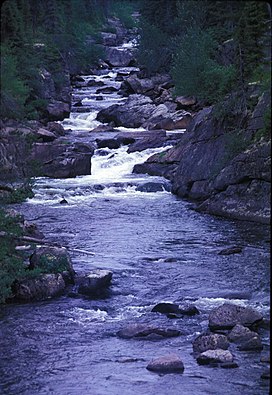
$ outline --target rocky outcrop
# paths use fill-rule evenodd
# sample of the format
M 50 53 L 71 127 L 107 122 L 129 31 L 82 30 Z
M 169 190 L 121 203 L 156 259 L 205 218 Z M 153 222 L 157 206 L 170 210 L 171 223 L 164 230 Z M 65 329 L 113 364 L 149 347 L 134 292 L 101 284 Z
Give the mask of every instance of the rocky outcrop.
M 55 178 L 65 178 L 74 177 L 78 175 L 87 175 L 91 173 L 91 158 L 94 152 L 94 148 L 90 145 L 79 143 L 69 143 L 69 140 L 57 143 L 34 143 L 31 150 L 29 159 L 31 164 L 32 163 L 34 167 L 33 171 L 35 175 L 40 175 Z
M 172 192 L 178 196 L 191 199 L 199 202 L 197 210 L 221 216 L 237 219 L 254 221 L 264 223 L 269 223 L 270 219 L 271 162 L 271 141 L 263 139 L 255 141 L 254 135 L 263 125 L 264 110 L 268 108 L 263 102 L 265 98 L 262 98 L 248 121 L 246 129 L 239 132 L 235 130 L 229 130 L 223 125 L 215 120 L 213 107 L 208 107 L 203 109 L 196 114 L 177 144 L 171 149 L 166 152 L 154 155 L 143 164 L 135 166 L 134 172 L 163 176 L 170 179 L 173 183 Z
M 182 373 L 184 370 L 184 365 L 180 357 L 174 354 L 168 354 L 170 355 L 163 356 L 152 360 L 147 366 L 147 370 L 160 373 Z
M 106 53 L 105 60 L 110 66 L 117 67 L 124 67 L 132 65 L 135 62 L 134 57 L 131 51 L 130 50 L 120 49 L 116 47 L 106 47 Z
M 16 121 L 5 124 L 0 133 L 0 180 L 10 180 L 23 178 L 33 176 L 48 176 L 58 178 L 74 177 L 78 175 L 90 174 L 91 168 L 91 160 L 94 150 L 93 146 L 80 143 L 71 143 L 66 139 L 61 137 L 64 133 L 63 127 L 57 123 L 51 122 L 46 126 L 38 122 L 28 122 L 24 124 Z
M 13 296 L 12 301 L 21 302 L 30 302 L 48 299 L 62 294 L 65 288 L 65 282 L 63 277 L 61 273 L 54 274 L 48 273 L 39 276 L 35 278 L 15 282 L 12 289 L 14 297 Z

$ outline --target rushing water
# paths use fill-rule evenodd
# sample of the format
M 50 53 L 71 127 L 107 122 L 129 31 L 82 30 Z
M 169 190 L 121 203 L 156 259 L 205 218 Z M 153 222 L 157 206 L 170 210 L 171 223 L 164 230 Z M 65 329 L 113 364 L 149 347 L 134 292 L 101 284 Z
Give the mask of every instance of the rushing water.
M 199 366 L 192 355 L 192 341 L 196 335 L 207 329 L 209 311 L 225 301 L 252 306 L 268 317 L 269 309 L 269 233 L 267 227 L 258 224 L 227 220 L 197 213 L 191 209 L 190 203 L 179 199 L 165 190 L 155 193 L 138 191 L 136 187 L 149 181 L 163 182 L 162 178 L 131 174 L 134 164 L 143 162 L 152 154 L 165 148 L 127 154 L 127 146 L 114 150 L 97 150 L 92 160 L 92 175 L 64 179 L 37 178 L 35 185 L 35 197 L 17 207 L 27 219 L 36 223 L 49 240 L 75 248 L 95 252 L 95 256 L 73 254 L 74 270 L 85 273 L 94 268 L 113 270 L 113 279 L 109 295 L 103 299 L 73 298 L 66 296 L 38 303 L 5 306 L 0 313 L 1 344 L 1 394 L 116 395 L 175 395 L 226 394 L 260 395 L 269 393 L 268 385 L 259 378 L 264 368 L 260 363 L 260 353 L 241 352 L 231 348 L 239 365 L 237 369 L 224 369 Z M 125 100 L 116 94 L 101 94 L 104 100 L 97 101 L 96 87 L 74 89 L 74 102 L 82 99 L 84 105 L 91 107 L 91 111 L 80 113 L 74 112 L 63 124 L 74 140 L 89 142 L 100 136 L 111 137 L 114 133 L 88 133 L 100 123 L 94 120 L 99 109 Z M 127 324 L 141 322 L 181 329 L 181 337 L 157 341 L 120 339 L 114 334 Z M 172 320 L 150 310 L 156 303 L 163 301 L 179 302 L 192 301 L 202 313 L 198 316 Z M 181 356 L 185 366 L 184 374 L 157 375 L 146 370 L 147 363 L 155 357 L 174 352 Z M 97 76 L 84 76 L 87 81 L 93 79 L 106 82 L 108 86 L 119 88 L 121 83 L 114 81 L 117 71 L 130 72 L 129 68 L 101 73 Z M 219 251 L 229 246 L 238 244 L 243 247 L 243 253 L 227 256 L 218 255 Z M 267 350 L 269 341 L 267 331 L 262 331 L 262 340 Z M 67 205 L 58 204 L 63 197 L 68 201 Z

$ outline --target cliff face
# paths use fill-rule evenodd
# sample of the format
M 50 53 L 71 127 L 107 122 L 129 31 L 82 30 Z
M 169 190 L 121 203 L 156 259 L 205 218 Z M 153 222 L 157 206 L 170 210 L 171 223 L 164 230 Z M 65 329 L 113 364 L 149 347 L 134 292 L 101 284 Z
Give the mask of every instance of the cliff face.
M 136 172 L 144 172 L 154 175 L 162 175 L 170 179 L 173 183 L 172 190 L 178 196 L 197 201 L 199 210 L 213 214 L 239 219 L 268 223 L 270 218 L 271 160 L 270 152 L 271 146 L 271 141 L 267 139 L 256 139 L 256 134 L 264 128 L 264 115 L 270 105 L 270 100 L 269 96 L 262 96 L 251 117 L 247 121 L 245 128 L 239 132 L 229 130 L 213 120 L 213 107 L 205 108 L 196 115 L 178 144 L 163 155 L 159 154 L 152 156 L 140 169 L 136 168 Z

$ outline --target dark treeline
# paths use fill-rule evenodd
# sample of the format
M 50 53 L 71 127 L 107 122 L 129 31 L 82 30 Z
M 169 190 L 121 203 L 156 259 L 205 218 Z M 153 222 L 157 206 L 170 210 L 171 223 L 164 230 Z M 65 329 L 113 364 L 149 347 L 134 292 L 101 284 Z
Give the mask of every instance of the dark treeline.
M 37 118 L 40 110 L 46 106 L 46 100 L 40 98 L 39 92 L 41 88 L 40 83 L 44 68 L 52 74 L 56 89 L 60 88 L 63 82 L 63 69 L 70 73 L 78 72 L 96 61 L 102 53 L 94 43 L 97 33 L 105 21 L 106 16 L 112 11 L 112 0 L 5 0 L 1 8 L 1 117 L 22 118 Z
M 195 95 L 199 98 L 211 103 L 219 101 L 228 93 L 235 90 L 240 92 L 242 108 L 246 105 L 244 96 L 249 82 L 258 81 L 267 87 L 270 83 L 270 70 L 269 66 L 270 58 L 268 51 L 270 44 L 270 9 L 268 3 L 261 1 L 225 1 L 195 0 L 150 0 L 146 1 L 142 0 L 141 5 L 142 20 L 141 25 L 141 40 L 139 58 L 148 75 L 158 72 L 170 72 L 174 80 L 176 94 L 183 95 Z

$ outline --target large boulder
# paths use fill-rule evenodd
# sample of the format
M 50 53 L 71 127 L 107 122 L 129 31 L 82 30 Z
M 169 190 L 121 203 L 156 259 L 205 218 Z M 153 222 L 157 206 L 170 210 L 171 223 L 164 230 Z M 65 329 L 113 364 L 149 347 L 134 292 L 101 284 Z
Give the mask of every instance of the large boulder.
M 58 141 L 50 143 L 35 143 L 32 147 L 29 162 L 33 167 L 32 174 L 57 178 L 65 178 L 74 177 L 78 175 L 87 175 L 91 173 L 91 158 L 94 152 L 94 147 L 83 143 L 56 142 Z
M 160 373 L 173 373 L 177 372 L 182 373 L 184 370 L 184 365 L 181 359 L 177 355 L 173 354 L 168 354 L 170 355 L 163 356 L 152 360 L 147 366 L 148 370 Z
M 43 274 L 35 278 L 26 279 L 19 282 L 15 282 L 12 290 L 14 295 L 13 300 L 21 302 L 30 302 L 48 299 L 62 294 L 65 288 L 65 282 L 62 274 L 58 273 L 54 274 L 50 273 L 51 274 Z
M 193 305 L 191 304 L 180 305 L 178 304 L 166 302 L 162 302 L 157 304 L 153 307 L 151 311 L 154 312 L 158 312 L 162 314 L 166 314 L 169 318 L 173 318 L 185 315 L 191 316 L 199 313 L 198 309 Z
M 131 51 L 117 48 L 118 47 L 106 47 L 105 50 L 105 59 L 107 63 L 114 67 L 125 67 L 130 65 L 134 61 L 134 57 Z
M 228 336 L 228 339 L 233 342 L 237 344 L 238 344 L 238 349 L 241 351 L 257 351 L 262 350 L 263 347 L 260 336 L 255 332 L 250 330 L 249 328 L 242 326 L 244 325 L 237 324 L 231 331 Z
M 110 286 L 111 281 L 113 273 L 111 271 L 105 270 L 100 270 L 98 269 L 91 272 L 87 275 L 83 277 L 80 277 L 76 279 L 76 284 L 78 287 L 78 293 L 85 295 L 90 296 L 96 295 L 102 292 L 107 288 Z
M 46 108 L 46 115 L 48 120 L 53 121 L 60 121 L 64 119 L 65 118 L 69 117 L 71 107 L 69 103 L 56 100 L 54 100 L 49 103 Z
M 149 118 L 150 118 L 152 113 L 156 110 L 156 106 L 149 97 L 141 95 L 135 94 L 130 96 L 124 104 L 120 105 L 114 105 L 100 111 L 97 115 L 97 120 L 103 123 L 109 122 L 113 122 L 115 126 L 122 126 L 130 128 L 135 128 L 139 127 Z
M 209 318 L 209 327 L 211 330 L 228 329 L 232 329 L 235 325 L 240 324 L 247 327 L 251 327 L 252 325 L 261 321 L 263 317 L 259 312 L 251 308 L 233 304 L 226 303 L 211 311 Z

